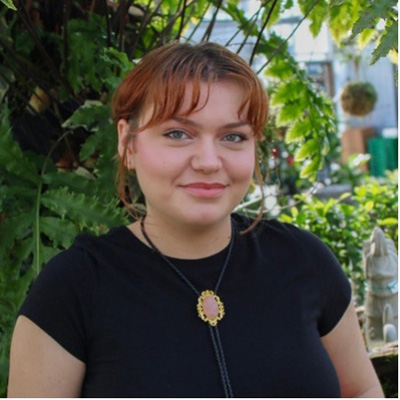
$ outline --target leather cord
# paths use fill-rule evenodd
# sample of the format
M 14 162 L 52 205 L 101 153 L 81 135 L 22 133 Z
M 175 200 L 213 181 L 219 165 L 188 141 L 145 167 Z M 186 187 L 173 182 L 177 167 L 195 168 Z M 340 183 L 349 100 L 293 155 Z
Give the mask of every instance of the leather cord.
M 217 326 L 211 326 L 209 323 L 209 331 L 216 358 L 220 373 L 223 386 L 224 392 L 226 398 L 233 398 L 233 392 L 227 368 L 224 354 L 218 328 Z M 180 278 L 199 298 L 200 292 L 186 276 L 173 264 L 171 260 L 167 257 L 155 246 L 146 233 L 144 225 L 145 217 L 140 220 L 141 231 L 144 237 L 153 251 L 157 252 L 160 256 L 172 269 Z M 231 238 L 226 257 L 217 281 L 214 291 L 216 295 L 222 280 L 226 269 L 229 262 L 233 247 L 234 244 L 235 232 L 234 222 L 232 220 L 231 227 L 232 225 Z

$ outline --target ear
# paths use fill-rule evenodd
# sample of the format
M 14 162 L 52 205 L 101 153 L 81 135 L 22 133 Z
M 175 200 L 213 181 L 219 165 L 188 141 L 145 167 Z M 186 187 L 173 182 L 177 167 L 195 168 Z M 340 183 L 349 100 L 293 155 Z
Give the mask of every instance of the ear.
M 130 170 L 134 169 L 133 153 L 131 140 L 130 129 L 129 123 L 125 119 L 120 119 L 117 124 L 118 134 L 118 151 L 119 155 L 125 164 L 126 167 Z

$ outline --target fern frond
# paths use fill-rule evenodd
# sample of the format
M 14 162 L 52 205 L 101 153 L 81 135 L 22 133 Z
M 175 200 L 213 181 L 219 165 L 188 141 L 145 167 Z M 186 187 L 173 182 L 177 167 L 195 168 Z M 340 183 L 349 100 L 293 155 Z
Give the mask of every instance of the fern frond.
M 0 253 L 5 252 L 13 246 L 15 240 L 24 238 L 29 232 L 32 227 L 33 223 L 33 212 L 29 212 L 14 216 L 13 216 L 5 220 L 0 223 Z
M 12 138 L 11 129 L 9 124 L 8 115 L 3 109 L 0 116 L 0 165 L 5 168 L 8 172 L 13 173 L 35 184 L 40 183 L 40 177 L 34 164 L 30 162 L 28 158 L 23 153 L 17 142 Z
M 77 226 L 70 221 L 69 220 L 52 217 L 40 217 L 40 231 L 51 239 L 55 247 L 60 246 L 67 248 L 72 244 L 73 240 L 78 233 L 79 232 Z
M 117 207 L 117 200 L 115 199 L 107 204 L 101 202 L 98 198 L 70 192 L 65 186 L 64 188 L 54 189 L 46 191 L 42 196 L 42 204 L 63 218 L 68 215 L 69 219 L 78 221 L 81 226 L 92 227 L 99 225 L 114 226 L 122 224 L 127 221 L 123 218 L 124 212 Z
M 373 52 L 372 55 L 371 65 L 375 63 L 378 59 L 387 55 L 390 50 L 398 50 L 398 23 L 391 23 L 384 31 L 381 36 L 379 44 Z
M 360 14 L 358 19 L 354 25 L 352 31 L 351 39 L 353 39 L 360 33 L 365 29 L 371 29 L 375 28 L 376 21 L 382 18 L 386 19 L 398 2 L 395 0 L 372 0 L 374 1 L 369 1 L 367 6 L 363 10 Z

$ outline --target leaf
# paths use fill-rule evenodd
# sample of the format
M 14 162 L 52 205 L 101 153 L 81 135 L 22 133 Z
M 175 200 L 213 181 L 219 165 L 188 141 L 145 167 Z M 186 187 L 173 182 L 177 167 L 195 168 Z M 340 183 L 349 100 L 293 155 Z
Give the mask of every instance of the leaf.
M 45 192 L 42 196 L 42 204 L 59 215 L 64 218 L 68 214 L 69 219 L 78 221 L 83 226 L 91 226 L 105 225 L 109 227 L 124 224 L 123 211 L 117 207 L 117 198 L 112 202 L 105 204 L 95 197 L 82 194 L 71 193 L 66 187 L 57 189 L 51 189 Z
M 378 59 L 387 55 L 390 50 L 398 50 L 398 23 L 394 23 L 386 29 L 382 34 L 379 44 L 372 54 L 372 58 L 371 65 L 377 62 Z
M 347 37 L 349 32 L 353 27 L 355 22 L 358 18 L 359 12 L 361 9 L 360 3 L 357 1 L 347 1 L 347 0 L 341 3 L 336 3 L 331 6 L 329 10 L 329 27 L 332 37 L 337 45 L 340 46 L 343 39 Z
M 60 253 L 60 249 L 46 246 L 42 244 L 40 246 L 40 260 L 42 261 L 42 265 L 46 264 L 47 262 L 59 253 Z
M 267 26 L 267 28 L 271 28 L 279 19 L 281 4 L 281 0 L 278 0 L 272 12 L 269 20 Z M 264 9 L 265 19 L 268 14 L 269 14 L 270 8 L 270 7 L 265 7 Z M 272 6 L 273 3 L 271 3 L 271 7 Z
M 271 106 L 275 106 L 279 105 L 284 104 L 289 101 L 299 98 L 301 96 L 301 92 L 304 85 L 301 81 L 295 79 L 281 85 L 279 87 L 276 91 L 271 97 L 270 102 Z
M 11 83 L 15 81 L 15 77 L 13 71 L 8 68 L 5 67 L 0 65 L 0 101 L 2 101 L 9 87 L 9 82 Z M 6 78 L 5 80 L 3 77 L 4 75 Z
M 308 18 L 311 22 L 309 29 L 313 36 L 316 37 L 320 31 L 323 23 L 326 18 L 328 14 L 327 12 L 328 6 L 325 0 L 321 0 L 317 2 L 314 0 L 299 0 L 298 2 L 302 13 L 305 14 L 309 12 Z
M 300 173 L 300 178 L 304 179 L 308 178 L 312 180 L 314 179 L 319 169 L 320 169 L 321 159 L 319 155 L 316 155 L 311 161 L 311 162 L 303 167 Z
M 292 123 L 299 119 L 303 116 L 304 110 L 303 106 L 301 103 L 297 102 L 293 102 L 285 105 L 281 108 L 278 114 L 276 121 L 277 126 L 284 126 L 288 124 L 288 123 Z
M 358 48 L 361 50 L 365 48 L 376 36 L 378 33 L 376 29 L 365 28 L 361 33 L 358 38 Z
M 347 192 L 345 193 L 344 193 L 338 198 L 338 202 L 341 202 L 347 198 L 351 196 L 351 193 Z
M 286 214 L 282 214 L 279 218 L 280 221 L 286 223 L 293 223 L 293 218 L 290 216 Z
M 40 217 L 40 230 L 53 241 L 54 245 L 58 247 L 60 245 L 67 249 L 72 243 L 75 237 L 79 231 L 77 227 L 70 221 L 63 219 L 52 217 Z
M 12 0 L 0 0 L 2 3 L 10 9 L 14 10 L 15 11 L 17 10 Z
M 318 141 L 315 139 L 310 139 L 302 145 L 295 155 L 295 161 L 302 161 L 310 157 L 318 151 Z
M 312 128 L 309 119 L 305 120 L 301 120 L 296 122 L 293 126 L 289 128 L 285 137 L 285 142 L 287 143 L 291 143 L 299 141 L 303 139 L 310 133 Z
M 111 121 L 110 116 L 110 112 L 109 107 L 96 100 L 86 100 L 84 104 L 79 108 L 63 123 L 62 127 L 72 129 L 80 127 L 84 128 L 88 131 L 93 132 L 99 129 L 102 124 L 108 123 Z
M 6 170 L 27 180 L 37 185 L 40 181 L 40 177 L 36 171 L 36 168 L 24 154 L 19 145 L 11 136 L 11 131 L 8 120 L 8 114 L 7 116 L 4 111 L 0 115 L 0 166 L 4 166 Z
M 46 184 L 51 185 L 52 188 L 56 188 L 60 186 L 68 186 L 69 189 L 76 192 L 86 193 L 90 193 L 93 189 L 91 188 L 93 181 L 87 179 L 74 173 L 66 173 L 58 171 L 59 172 L 49 172 L 43 176 L 43 182 Z
M 292 64 L 287 60 L 284 60 L 275 58 L 271 64 L 271 66 L 265 71 L 265 75 L 268 76 L 277 78 L 281 80 L 284 80 L 293 77 L 295 73 L 295 69 L 294 69 Z
M 82 147 L 79 155 L 81 160 L 84 160 L 92 156 L 95 151 L 99 151 L 103 150 L 100 155 L 110 158 L 113 156 L 117 148 L 117 134 L 115 126 L 110 123 L 105 128 L 105 126 L 101 129 L 95 131 L 86 141 Z
M 382 226 L 391 226 L 395 225 L 395 227 L 398 223 L 398 219 L 396 218 L 385 218 L 387 219 L 379 220 L 378 219 L 378 224 Z
M 373 210 L 374 206 L 374 202 L 373 201 L 369 201 L 365 203 L 365 207 L 364 205 L 366 211 L 368 211 L 368 212 Z
M 368 29 L 375 28 L 376 21 L 382 18 L 386 19 L 392 10 L 397 4 L 397 0 L 371 0 L 365 8 L 361 12 L 358 19 L 353 27 L 352 32 L 350 39 L 353 39 L 360 33 L 365 29 L 370 28 Z
M 24 237 L 32 226 L 33 222 L 33 211 L 28 213 L 22 213 L 18 215 L 13 216 L 5 220 L 0 223 L 0 253 L 2 253 L 8 249 L 10 249 L 16 239 L 20 239 Z

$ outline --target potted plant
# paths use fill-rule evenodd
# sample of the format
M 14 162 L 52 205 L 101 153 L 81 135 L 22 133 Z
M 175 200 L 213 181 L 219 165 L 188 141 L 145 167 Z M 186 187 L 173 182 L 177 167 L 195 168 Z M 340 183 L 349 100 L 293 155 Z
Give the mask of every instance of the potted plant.
M 341 95 L 341 105 L 343 110 L 347 113 L 353 116 L 364 116 L 368 114 L 373 110 L 377 100 L 377 93 L 373 85 L 368 82 L 348 82 L 343 89 Z

